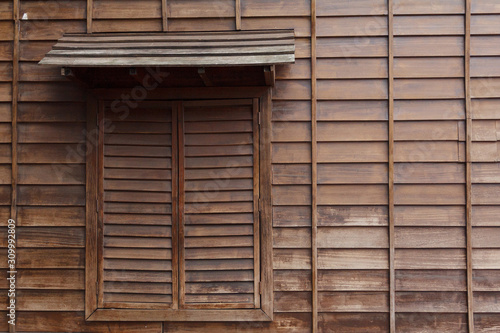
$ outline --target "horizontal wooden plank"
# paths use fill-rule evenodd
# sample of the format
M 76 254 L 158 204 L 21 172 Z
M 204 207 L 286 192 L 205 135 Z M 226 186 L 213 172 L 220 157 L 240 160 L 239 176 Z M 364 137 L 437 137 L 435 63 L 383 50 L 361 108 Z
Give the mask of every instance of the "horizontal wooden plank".
M 311 226 L 311 210 L 310 206 L 275 206 L 272 210 L 273 222 L 273 226 L 278 227 Z
M 450 99 L 463 98 L 464 94 L 464 85 L 463 80 L 459 79 L 396 79 L 394 83 L 394 97 L 397 99 Z
M 318 184 L 385 184 L 388 180 L 388 175 L 387 166 L 384 164 L 353 164 L 348 163 L 344 164 L 319 164 L 317 167 Z
M 403 36 L 394 38 L 394 56 L 399 57 L 409 57 L 432 56 L 462 56 L 464 52 L 464 38 L 456 36 L 435 36 L 413 37 Z
M 24 102 L 81 102 L 85 100 L 85 91 L 72 83 L 32 82 L 19 83 L 19 93 L 20 91 L 19 101 Z
M 387 36 L 387 18 L 383 16 L 349 16 L 347 17 L 319 17 L 317 20 L 317 37 L 357 36 Z
M 488 120 L 474 120 L 472 126 L 472 140 L 475 141 L 494 141 L 492 142 L 500 141 L 500 121 Z
M 310 186 L 300 185 L 291 185 L 289 186 L 274 186 L 272 189 L 273 205 L 307 205 L 311 203 L 311 190 Z
M 309 228 L 273 228 L 273 248 L 311 248 L 311 232 Z
M 350 248 L 352 249 L 371 248 L 381 249 L 380 248 L 389 248 L 388 234 L 387 228 L 383 227 L 323 227 L 318 228 L 317 239 L 317 248 Z
M 352 163 L 363 162 L 387 162 L 388 156 L 388 151 L 387 144 L 383 142 L 341 142 L 337 143 L 318 143 L 318 156 L 317 158 L 319 163 L 343 163 L 348 162 Z
M 475 249 L 472 254 L 473 259 L 472 264 L 474 269 L 500 269 L 500 249 Z
M 414 35 L 418 36 L 433 35 L 462 35 L 464 32 L 464 19 L 463 15 L 445 15 L 421 16 L 394 16 L 394 36 L 410 36 Z
M 161 18 L 161 2 L 149 0 L 143 1 L 140 6 L 134 1 L 126 0 L 118 2 L 104 0 L 102 1 L 96 1 L 93 8 L 93 19 L 122 19 L 153 18 Z
M 322 312 L 387 312 L 389 308 L 389 298 L 387 293 L 377 292 L 318 292 L 318 310 Z
M 485 314 L 479 313 L 474 316 L 475 322 L 475 326 L 478 330 L 482 330 L 485 332 L 494 332 L 500 328 L 500 321 L 498 315 L 495 313 L 489 314 L 483 313 Z
M 327 313 L 319 313 L 318 318 L 318 332 L 325 333 L 330 332 L 332 327 L 341 327 L 343 333 L 374 332 L 382 332 L 387 331 L 387 327 L 389 326 L 389 313 Z
M 415 270 L 422 269 L 465 269 L 466 264 L 465 257 L 465 249 L 400 249 L 396 251 L 395 258 L 395 265 L 396 269 L 411 269 Z
M 234 3 L 227 0 L 223 0 L 216 4 L 210 1 L 204 0 L 197 2 L 197 6 L 194 6 L 190 3 L 185 1 L 179 0 L 173 0 L 168 3 L 168 11 L 172 18 L 181 17 L 190 17 L 194 18 L 199 17 L 231 17 L 234 13 Z M 156 6 L 160 6 L 157 3 Z
M 399 311 L 404 312 L 449 312 L 462 313 L 467 312 L 466 292 L 424 292 L 426 293 L 418 292 L 396 292 L 396 301 Z
M 272 121 L 310 121 L 311 117 L 311 101 L 273 101 L 272 116 Z M 294 65 L 287 65 L 293 68 Z M 279 66 L 282 67 L 287 67 L 285 66 Z
M 19 290 L 20 289 L 50 289 L 73 290 L 84 290 L 85 286 L 85 275 L 83 270 L 56 270 L 38 269 L 36 270 L 22 270 L 18 271 L 17 280 Z M 7 283 L 4 288 L 7 288 Z
M 102 255 L 106 258 L 115 259 L 149 259 L 164 260 L 168 260 L 172 259 L 172 255 L 171 250 L 165 249 L 141 249 L 133 248 L 135 249 L 121 248 L 105 248 Z
M 365 226 L 386 226 L 388 219 L 388 210 L 386 206 L 318 206 L 318 226 Z
M 471 77 L 487 77 L 500 76 L 500 72 L 498 68 L 499 61 L 497 57 L 480 57 L 482 58 L 475 57 L 471 57 Z
M 475 248 L 500 248 L 500 244 L 498 242 L 500 235 L 500 229 L 492 227 L 474 227 L 472 231 L 472 246 Z
M 383 58 L 338 58 L 326 59 L 320 58 L 317 63 L 317 75 L 318 79 L 359 79 L 363 78 L 367 79 L 386 78 L 388 72 L 387 61 Z
M 445 184 L 460 183 L 465 183 L 465 167 L 463 164 L 447 163 L 396 163 L 394 167 L 394 179 L 395 183 L 399 183 L 420 184 L 424 183 L 435 184 L 441 183 Z
M 463 248 L 466 246 L 465 237 L 465 231 L 463 228 L 449 227 L 397 227 L 395 231 L 395 248 Z
M 50 20 L 30 21 L 26 20 L 21 22 L 20 29 L 20 36 L 21 40 L 57 40 L 65 33 L 84 33 L 86 30 L 86 25 L 84 20 Z
M 388 192 L 387 187 L 383 185 L 320 185 L 318 188 L 318 205 L 329 205 L 333 203 L 340 205 L 382 205 L 387 204 Z
M 64 252 L 59 249 L 49 249 L 37 248 L 35 249 L 18 249 L 17 253 L 18 257 L 17 268 L 31 268 L 36 269 L 40 268 L 49 269 L 83 269 L 85 266 L 85 249 L 64 249 Z
M 394 156 L 395 162 L 461 162 L 465 161 L 465 144 L 457 142 L 449 142 L 431 141 L 427 142 L 423 141 L 417 142 L 396 142 L 394 146 Z
M 19 103 L 18 108 L 18 122 L 25 122 L 83 122 L 86 120 L 85 111 L 85 104 L 81 103 Z M 39 77 L 38 72 L 36 77 Z M 41 66 L 35 65 L 38 67 L 43 67 Z
M 165 272 L 143 271 L 122 271 L 104 270 L 104 281 L 124 281 L 147 282 L 151 282 L 162 283 L 171 282 L 171 273 Z
M 281 17 L 277 15 L 270 17 L 242 17 L 242 30 L 257 30 L 265 28 L 280 29 L 294 29 L 296 37 L 310 37 L 311 33 L 311 29 L 309 17 L 300 16 L 294 17 Z M 234 18 L 231 18 L 229 22 L 232 23 L 234 22 Z M 285 12 L 288 10 L 285 9 L 281 12 Z M 288 9 L 288 6 L 283 7 Z M 226 25 L 230 27 L 232 25 Z M 259 2 L 263 2 L 262 0 Z M 253 3 L 251 6 L 253 7 Z
M 401 206 L 399 205 L 395 207 L 394 215 L 395 226 L 465 226 L 465 208 L 460 206 Z
M 318 269 L 352 269 L 356 270 L 363 269 L 388 269 L 389 265 L 388 256 L 388 251 L 384 249 L 318 249 Z
M 306 142 L 311 140 L 311 124 L 304 122 L 275 122 L 272 127 L 272 136 L 271 138 L 272 142 Z
M 472 222 L 473 226 L 500 226 L 500 222 L 497 217 L 499 216 L 500 212 L 500 206 L 472 206 Z
M 318 273 L 318 291 L 386 291 L 389 289 L 389 273 L 384 270 L 320 270 Z
M 387 120 L 388 106 L 387 101 L 319 101 L 317 107 L 317 118 L 321 121 L 370 121 L 377 120 L 382 121 Z
M 465 116 L 465 106 L 463 100 L 398 100 L 394 102 L 394 114 L 395 120 L 462 120 Z
M 399 291 L 466 291 L 466 272 L 462 270 L 396 270 L 396 290 Z
M 309 61 L 305 59 L 297 59 L 294 64 L 284 64 L 276 67 L 276 79 L 280 80 L 281 79 L 307 79 L 311 77 L 311 66 Z M 276 105 L 273 105 L 273 112 L 277 111 Z
M 500 199 L 498 195 L 498 192 L 500 188 L 500 184 L 493 184 L 489 185 L 483 184 L 473 184 L 472 187 L 472 203 L 476 205 L 493 205 L 500 204 Z
M 311 184 L 311 165 L 299 164 L 292 165 L 282 164 L 274 164 L 272 167 L 272 183 L 275 185 L 282 185 L 305 184 Z
M 26 14 L 26 18 L 32 20 L 61 20 L 84 19 L 86 18 L 86 5 L 85 1 L 80 0 L 76 1 L 61 1 L 57 2 L 51 1 L 25 1 L 19 5 L 22 15 Z
M 443 58 L 396 58 L 394 61 L 394 74 L 395 78 L 441 78 L 464 77 L 464 64 L 462 58 L 441 57 Z
M 77 123 L 24 123 L 18 125 L 18 139 L 20 143 L 74 143 L 83 142 L 85 139 L 84 125 Z
M 48 206 L 52 205 L 71 206 L 81 206 L 85 205 L 85 187 L 72 185 L 64 186 L 33 186 L 23 185 L 18 187 L 18 205 Z
M 499 21 L 500 15 L 491 15 L 493 13 L 489 13 L 490 15 L 473 15 L 471 19 L 471 35 L 498 35 L 500 32 L 500 26 Z
M 395 205 L 458 205 L 465 204 L 465 187 L 462 185 L 395 185 Z
M 436 332 L 451 333 L 464 333 L 468 332 L 467 325 L 466 314 L 444 313 L 396 313 L 396 326 L 398 330 L 410 333 L 416 333 L 421 331 L 422 329 Z
M 288 270 L 292 270 L 311 269 L 311 253 L 310 249 L 273 249 L 273 268 L 276 269 Z
M 500 118 L 500 108 L 499 110 L 500 103 L 500 99 L 474 99 L 471 104 L 472 118 L 475 119 L 496 119 Z
M 311 96 L 310 80 L 277 80 L 273 89 L 273 99 L 278 100 L 310 100 Z
M 46 226 L 85 226 L 85 207 L 18 207 L 18 217 L 16 222 L 18 226 L 35 226 L 39 227 Z
M 304 270 L 275 270 L 273 273 L 274 291 L 312 291 L 311 272 Z
M 500 142 L 473 142 L 472 145 L 472 158 L 471 158 L 473 162 L 496 162 L 500 160 Z
M 311 145 L 307 143 L 273 143 L 272 146 L 272 163 L 310 163 L 311 159 Z
M 498 275 L 496 270 L 473 270 L 473 285 L 475 291 L 497 291 L 500 285 L 500 276 Z
M 311 312 L 311 292 L 274 292 L 274 312 Z
M 85 232 L 83 227 L 18 227 L 17 240 L 18 246 L 25 248 L 42 247 L 73 248 L 84 248 L 85 238 L 84 236 Z M 2 246 L 7 246 L 6 242 L 2 242 Z M 4 240 L 8 240 L 6 236 Z
M 464 14 L 464 0 L 442 0 L 438 2 L 431 0 L 423 0 L 416 2 L 409 0 L 395 0 L 394 5 L 394 13 L 398 15 L 407 14 L 416 14 L 420 15 L 427 14 Z
M 318 81 L 318 91 L 317 96 L 319 100 L 367 100 L 386 99 L 388 95 L 388 86 L 386 80 L 373 79 L 371 80 L 351 80 L 347 82 L 338 80 L 322 80 Z
M 384 122 L 319 122 L 317 125 L 317 140 L 321 142 L 326 141 L 333 141 L 337 142 L 350 141 L 386 141 L 388 138 L 388 133 L 387 124 Z
M 71 291 L 67 290 L 63 291 L 57 290 L 19 290 L 17 293 L 17 297 L 16 308 L 21 311 L 80 311 L 84 310 L 84 291 Z
M 354 3 L 348 0 L 341 0 L 333 2 L 326 0 L 321 0 L 317 2 L 317 16 L 351 16 L 374 15 L 387 15 L 387 6 L 385 2 L 381 0 L 359 0 Z
M 317 58 L 330 58 L 335 57 L 335 58 L 380 57 L 386 57 L 388 53 L 388 43 L 386 37 L 370 37 L 362 38 L 361 44 L 359 37 L 341 37 L 331 38 L 323 37 L 317 39 Z

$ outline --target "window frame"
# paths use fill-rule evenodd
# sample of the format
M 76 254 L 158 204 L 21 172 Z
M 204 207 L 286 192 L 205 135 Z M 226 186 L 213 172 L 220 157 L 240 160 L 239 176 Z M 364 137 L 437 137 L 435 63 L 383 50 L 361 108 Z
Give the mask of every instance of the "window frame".
M 93 89 L 87 91 L 87 141 L 86 180 L 86 214 L 85 317 L 87 321 L 229 321 L 273 321 L 273 273 L 272 260 L 273 256 L 272 241 L 271 165 L 271 127 L 272 93 L 270 87 L 205 87 L 203 88 L 159 88 L 148 92 L 146 100 L 162 100 L 166 101 L 183 100 L 189 101 L 194 100 L 259 98 L 260 113 L 259 182 L 260 200 L 259 204 L 260 218 L 260 289 L 261 307 L 257 309 L 124 309 L 106 309 L 98 307 L 98 287 L 99 235 L 103 232 L 99 225 L 98 212 L 98 193 L 99 189 L 98 156 L 99 137 L 98 132 L 98 110 L 103 107 L 105 100 L 121 100 L 125 96 L 130 93 L 130 89 Z

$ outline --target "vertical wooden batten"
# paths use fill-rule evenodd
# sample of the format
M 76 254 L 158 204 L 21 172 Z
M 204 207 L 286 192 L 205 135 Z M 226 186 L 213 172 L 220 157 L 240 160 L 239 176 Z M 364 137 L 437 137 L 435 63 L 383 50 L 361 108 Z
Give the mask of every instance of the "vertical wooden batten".
M 14 32 L 13 41 L 13 55 L 12 62 L 13 60 L 12 73 L 12 105 L 11 109 L 12 123 L 11 122 L 12 130 L 11 143 L 12 147 L 11 154 L 11 206 L 10 215 L 12 220 L 17 221 L 17 184 L 18 176 L 17 153 L 17 142 L 18 138 L 17 127 L 18 99 L 19 63 L 20 41 L 19 43 L 20 35 L 20 0 L 13 0 L 13 7 Z M 12 333 L 16 332 L 16 325 L 9 325 L 9 332 Z M 10 298 L 6 299 L 10 302 Z M 15 271 L 15 268 L 11 270 Z M 17 246 L 17 241 L 15 245 Z
M 92 25 L 93 23 L 93 0 L 87 0 L 87 33 L 92 33 L 93 29 Z
M 235 18 L 236 30 L 241 30 L 241 0 L 235 0 Z
M 389 205 L 388 209 L 389 235 L 389 300 L 390 322 L 390 333 L 396 333 L 395 316 L 395 238 L 394 215 L 394 64 L 394 30 L 393 0 L 388 0 L 388 107 L 388 193 L 388 201 Z
M 472 250 L 472 157 L 472 126 L 471 103 L 471 75 L 470 71 L 471 49 L 471 0 L 465 0 L 465 23 L 464 62 L 465 86 L 466 142 L 466 237 L 467 285 L 467 301 L 468 323 L 469 333 L 474 333 L 474 308 Z
M 162 12 L 162 27 L 164 32 L 168 31 L 168 13 L 167 0 L 161 0 Z
M 312 258 L 311 262 L 312 276 L 312 333 L 318 332 L 318 258 L 317 235 L 317 187 L 317 79 L 316 38 L 317 34 L 316 27 L 316 0 L 311 0 L 311 187 L 311 208 L 312 212 L 311 229 L 311 238 Z

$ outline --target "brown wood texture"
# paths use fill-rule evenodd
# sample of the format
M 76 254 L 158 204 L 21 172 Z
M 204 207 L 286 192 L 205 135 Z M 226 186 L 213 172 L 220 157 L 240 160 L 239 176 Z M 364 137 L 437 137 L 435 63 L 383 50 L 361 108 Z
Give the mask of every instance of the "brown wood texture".
M 21 1 L 20 16 L 27 13 L 29 20 L 21 20 L 17 47 L 13 2 L 0 2 L 0 166 L 0 215 L 4 226 L 16 194 L 19 241 L 18 260 L 22 311 L 18 311 L 18 331 L 119 332 L 224 332 L 313 332 L 382 332 L 498 332 L 498 280 L 500 248 L 498 241 L 500 135 L 499 26 L 500 5 L 495 0 L 396 0 L 388 1 L 241 0 L 239 11 L 236 0 L 160 1 L 61 0 L 56 10 L 46 11 L 53 2 Z M 64 33 L 105 32 L 160 32 L 167 29 L 171 32 L 270 29 L 295 29 L 295 63 L 276 67 L 276 84 L 273 92 L 268 131 L 260 136 L 273 142 L 268 152 L 261 152 L 260 163 L 269 163 L 269 193 L 260 212 L 273 221 L 266 233 L 273 238 L 262 254 L 274 267 L 274 277 L 261 274 L 274 296 L 260 298 L 274 322 L 237 323 L 171 322 L 157 313 L 149 318 L 155 322 L 86 322 L 88 302 L 92 303 L 92 286 L 83 284 L 88 233 L 85 209 L 96 209 L 86 196 L 93 183 L 85 174 L 87 156 L 82 155 L 86 123 L 85 92 L 59 75 L 59 70 L 36 65 Z M 169 183 L 161 169 L 151 169 L 142 176 L 133 171 L 107 172 L 111 214 L 109 234 L 128 232 L 135 221 L 116 200 L 126 200 L 132 209 L 155 209 L 138 224 L 146 235 L 159 232 L 169 236 L 167 221 L 151 215 L 168 215 L 162 190 Z M 241 227 L 252 218 L 251 214 L 226 212 L 242 208 L 240 200 L 229 204 L 213 203 L 214 215 L 204 225 L 215 228 L 220 214 L 234 214 L 226 232 L 251 233 Z M 208 270 L 186 275 L 195 289 L 224 277 Z M 134 255 L 167 258 L 174 253 L 149 247 L 156 244 L 144 242 Z M 243 283 L 252 280 L 254 265 L 245 258 L 234 272 Z M 150 98 L 185 98 L 194 92 L 150 91 Z M 114 155 L 119 167 L 140 166 L 141 155 L 129 159 Z M 237 239 L 243 249 L 228 254 L 250 256 L 248 234 Z M 222 265 L 224 253 L 217 250 L 193 251 L 195 258 L 209 253 Z M 190 186 L 195 189 L 203 184 L 203 172 L 192 172 Z M 153 194 L 144 207 L 135 201 L 144 188 Z M 180 319 L 210 319 L 208 314 L 183 312 Z M 217 154 L 210 169 L 214 174 L 227 161 Z M 245 182 L 232 182 L 239 199 L 245 196 Z M 135 154 L 162 154 L 158 147 L 135 149 Z M 151 280 L 158 277 L 149 271 L 136 275 L 136 279 Z M 107 255 L 120 258 L 133 252 L 111 250 Z M 125 82 L 114 98 L 132 92 Z M 132 245 L 127 239 L 119 239 L 113 249 Z M 197 98 L 205 99 L 221 88 L 215 87 Z M 246 125 L 236 121 L 230 127 L 240 132 Z M 227 94 L 243 99 L 240 87 Z M 243 167 L 242 179 L 251 175 L 251 167 Z M 195 130 L 204 131 L 212 125 L 209 120 Z M 5 318 L 0 321 L 0 331 L 8 330 Z M 230 152 L 230 145 L 210 154 Z M 147 178 L 139 189 L 136 183 L 140 176 Z M 112 273 L 109 279 L 122 280 L 123 275 Z M 112 148 L 113 155 L 123 154 L 122 148 Z M 158 127 L 150 122 L 140 130 Z M 17 182 L 17 193 L 7 189 Z M 201 222 L 193 216 L 188 226 Z M 217 239 L 207 235 L 205 245 Z M 204 153 L 193 146 L 192 154 Z M 17 112 L 12 105 L 18 96 Z M 90 292 L 84 302 L 84 289 Z M 18 162 L 18 177 L 13 177 Z M 16 79 L 15 62 L 19 63 Z

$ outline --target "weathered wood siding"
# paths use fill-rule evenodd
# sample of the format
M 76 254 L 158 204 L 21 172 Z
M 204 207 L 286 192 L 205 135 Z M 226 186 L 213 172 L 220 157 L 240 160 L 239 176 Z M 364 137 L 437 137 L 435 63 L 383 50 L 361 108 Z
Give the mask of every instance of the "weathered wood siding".
M 277 332 L 478 332 L 500 332 L 500 8 L 498 0 L 242 0 L 240 9 L 235 0 L 156 0 L 134 1 L 88 0 L 93 15 L 87 15 L 87 0 L 34 1 L 0 1 L 0 222 L 4 227 L 10 215 L 18 219 L 18 332 L 62 331 L 69 332 Z M 82 89 L 60 77 L 58 68 L 36 66 L 38 62 L 64 32 L 165 31 L 207 31 L 236 29 L 236 12 L 241 13 L 241 29 L 295 28 L 296 34 L 296 64 L 278 68 L 274 97 L 272 132 L 275 319 L 273 323 L 84 323 L 85 209 L 85 107 Z M 2 228 L 0 268 L 5 268 L 6 228 Z M 2 305 L 6 304 L 6 279 L 0 279 Z M 8 330 L 5 311 L 0 311 L 0 331 Z M 163 25 L 164 13 L 168 13 L 168 28 Z M 10 184 L 18 183 L 14 196 Z M 11 159 L 13 148 L 18 158 Z

